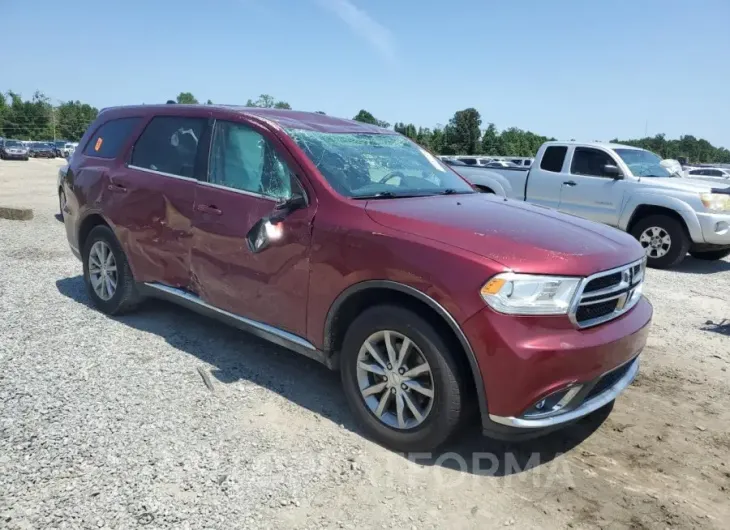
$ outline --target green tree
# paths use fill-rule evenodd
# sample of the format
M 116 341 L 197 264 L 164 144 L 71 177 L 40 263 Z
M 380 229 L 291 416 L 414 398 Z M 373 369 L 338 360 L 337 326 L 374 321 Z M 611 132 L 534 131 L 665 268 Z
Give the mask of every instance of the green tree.
M 371 113 L 363 109 L 358 112 L 358 113 L 353 119 L 353 120 L 378 126 L 384 128 L 390 127 L 389 123 L 378 119 L 374 117 Z
M 450 121 L 446 131 L 447 139 L 448 149 L 454 153 L 471 155 L 479 153 L 481 148 L 480 140 L 481 134 L 480 128 L 481 124 L 481 118 L 479 112 L 472 107 L 456 112 Z
M 207 99 L 206 104 L 207 105 L 213 105 L 213 103 L 211 99 Z
M 177 97 L 176 100 L 178 104 L 198 104 L 198 101 L 191 92 L 180 92 Z
M 496 155 L 498 150 L 499 133 L 498 133 L 494 123 L 489 123 L 487 128 L 484 133 L 482 137 L 481 144 L 482 142 L 481 152 L 487 155 Z
M 246 105 L 247 107 L 264 108 L 291 109 L 291 106 L 286 102 L 281 100 L 277 101 L 273 96 L 266 94 L 262 94 L 254 101 L 248 98 Z

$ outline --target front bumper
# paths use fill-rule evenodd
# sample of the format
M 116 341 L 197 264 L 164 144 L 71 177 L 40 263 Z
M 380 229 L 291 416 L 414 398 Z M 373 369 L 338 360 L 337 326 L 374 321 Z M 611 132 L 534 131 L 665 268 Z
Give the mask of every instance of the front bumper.
M 29 157 L 29 153 L 14 153 L 4 152 L 3 154 L 6 160 L 7 159 L 23 160 Z
M 698 212 L 697 216 L 701 227 L 702 233 L 705 243 L 713 245 L 730 246 L 730 214 L 716 213 L 702 213 Z
M 646 343 L 653 311 L 651 304 L 643 296 L 633 309 L 616 319 L 591 328 L 577 329 L 565 316 L 537 317 L 524 317 L 500 314 L 486 308 L 465 322 L 462 327 L 475 353 L 481 372 L 486 394 L 488 417 L 482 419 L 485 434 L 499 438 L 513 438 L 561 427 L 585 416 L 612 402 L 632 381 L 638 370 L 638 355 Z M 551 415 L 542 417 L 526 416 L 534 404 L 572 385 L 583 385 L 565 407 Z

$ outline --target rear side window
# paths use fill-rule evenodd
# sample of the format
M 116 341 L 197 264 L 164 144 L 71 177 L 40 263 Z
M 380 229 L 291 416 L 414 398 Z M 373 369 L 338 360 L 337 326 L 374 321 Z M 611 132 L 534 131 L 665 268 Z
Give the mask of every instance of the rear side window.
M 617 163 L 608 154 L 603 151 L 597 149 L 577 147 L 572 158 L 571 169 L 571 173 L 577 175 L 604 177 L 610 176 L 604 172 L 604 165 L 614 165 Z
M 552 172 L 560 172 L 562 169 L 566 154 L 567 154 L 567 146 L 548 146 L 543 155 L 540 165 L 541 169 Z
M 134 147 L 131 159 L 130 166 L 157 171 L 181 177 L 194 178 L 194 172 L 199 142 L 206 124 L 206 119 L 174 116 L 153 117 L 141 135 Z
M 475 165 L 477 164 L 477 160 L 473 158 L 461 158 L 460 160 L 465 163 L 469 165 Z
M 130 117 L 111 120 L 102 125 L 91 138 L 84 151 L 85 155 L 102 158 L 116 158 L 125 142 L 131 133 L 140 121 L 140 117 Z

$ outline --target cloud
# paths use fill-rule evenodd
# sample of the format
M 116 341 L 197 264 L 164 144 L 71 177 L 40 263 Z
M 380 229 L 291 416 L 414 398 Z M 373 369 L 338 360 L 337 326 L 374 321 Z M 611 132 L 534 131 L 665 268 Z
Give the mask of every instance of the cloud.
M 343 22 L 349 27 L 351 31 L 367 41 L 385 60 L 391 63 L 395 62 L 395 47 L 391 33 L 387 28 L 371 17 L 368 13 L 354 5 L 351 0 L 317 0 L 317 3 L 323 8 L 333 13 Z

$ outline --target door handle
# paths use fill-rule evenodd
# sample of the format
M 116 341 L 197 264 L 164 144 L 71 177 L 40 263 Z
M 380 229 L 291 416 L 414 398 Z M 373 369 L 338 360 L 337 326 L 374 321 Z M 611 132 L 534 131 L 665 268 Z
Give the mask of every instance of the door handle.
M 113 192 L 127 193 L 127 188 L 119 184 L 108 184 L 108 189 Z
M 571 181 L 567 181 L 563 182 L 563 186 L 564 185 L 571 187 L 572 187 L 577 185 L 575 181 L 569 180 Z
M 220 215 L 224 212 L 218 208 L 214 205 L 205 205 L 199 204 L 196 206 L 196 210 L 202 213 L 207 213 L 216 215 Z

